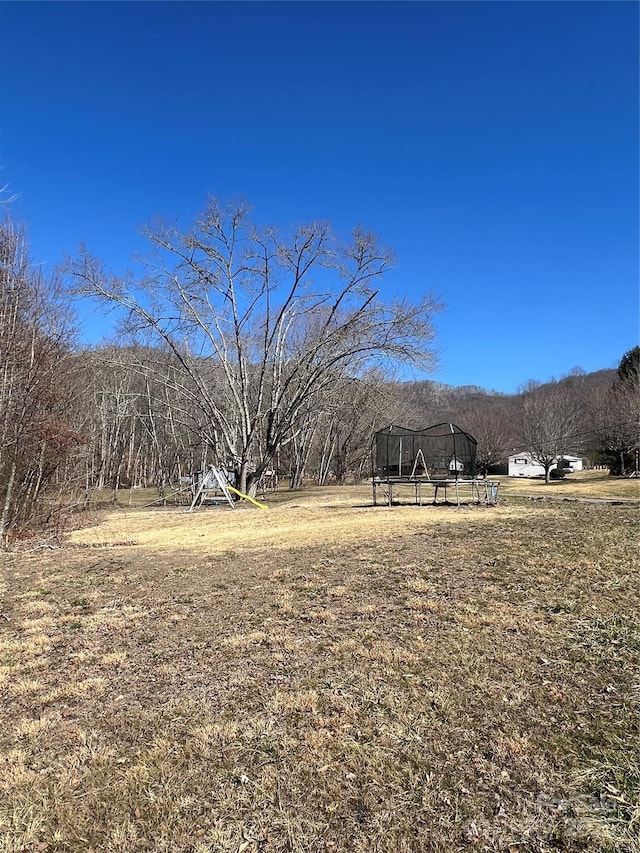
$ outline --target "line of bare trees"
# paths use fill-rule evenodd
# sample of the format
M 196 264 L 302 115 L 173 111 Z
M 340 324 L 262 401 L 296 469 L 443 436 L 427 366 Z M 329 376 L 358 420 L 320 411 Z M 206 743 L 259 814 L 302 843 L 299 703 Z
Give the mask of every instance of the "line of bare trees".
M 373 371 L 356 378 L 345 376 L 299 412 L 291 428 L 291 439 L 280 447 L 270 463 L 293 490 L 310 481 L 319 484 L 357 482 L 370 475 L 372 442 L 375 431 L 393 421 L 416 428 L 440 421 L 455 421 L 478 440 L 477 468 L 481 475 L 493 471 L 511 452 L 527 450 L 548 475 L 557 458 L 576 453 L 621 472 L 619 447 L 624 455 L 624 471 L 632 469 L 638 440 L 638 395 L 606 376 L 598 380 L 578 374 L 545 384 L 529 382 L 518 395 L 489 394 L 478 390 L 461 393 L 429 383 L 391 383 L 382 373 Z M 83 388 L 81 409 L 76 420 L 86 443 L 74 449 L 59 473 L 60 481 L 82 485 L 83 500 L 88 501 L 95 490 L 110 489 L 115 503 L 120 486 L 155 486 L 160 496 L 183 475 L 221 461 L 194 426 L 182 399 L 163 378 L 171 373 L 171 365 L 163 353 L 152 349 L 112 346 L 75 355 L 76 382 Z
M 72 392 L 65 378 L 71 356 L 71 326 L 59 282 L 54 278 L 47 278 L 30 263 L 24 234 L 7 220 L 0 227 L 0 541 L 6 541 L 10 531 L 33 522 L 41 509 L 39 500 L 68 451 L 83 440 L 69 416 L 73 407 Z
M 99 261 L 84 251 L 66 266 L 65 290 L 56 276 L 46 277 L 30 263 L 23 233 L 7 219 L 0 228 L 0 530 L 1 540 L 51 513 L 55 493 L 60 505 L 89 505 L 94 492 L 109 489 L 115 503 L 121 487 L 156 486 L 160 498 L 185 475 L 214 463 L 234 467 L 241 492 L 255 493 L 265 472 L 275 469 L 295 489 L 310 479 L 319 484 L 362 480 L 370 471 L 374 431 L 393 421 L 413 428 L 451 420 L 477 437 L 479 472 L 487 473 L 513 450 L 528 450 L 548 476 L 555 459 L 569 453 L 587 453 L 622 475 L 633 467 L 638 452 L 639 348 L 625 354 L 614 377 L 580 372 L 543 385 L 531 381 L 516 395 L 493 394 L 477 388 L 454 389 L 431 382 L 392 382 L 392 365 L 404 363 L 427 371 L 434 365 L 432 315 L 440 306 L 431 293 L 414 303 L 383 301 L 377 285 L 393 258 L 374 236 L 357 229 L 347 243 L 337 240 L 326 223 L 315 223 L 287 233 L 254 225 L 245 206 L 221 209 L 213 200 L 193 229 L 183 232 L 163 224 L 146 232 L 153 250 L 141 277 L 123 280 L 108 274 Z M 92 297 L 120 313 L 119 342 L 88 350 L 75 346 L 69 306 L 72 296 Z

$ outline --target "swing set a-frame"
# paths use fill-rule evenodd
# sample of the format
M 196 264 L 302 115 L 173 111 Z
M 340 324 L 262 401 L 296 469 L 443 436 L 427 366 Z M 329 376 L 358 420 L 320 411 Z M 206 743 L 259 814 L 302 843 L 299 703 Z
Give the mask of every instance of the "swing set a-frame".
M 252 497 L 241 492 L 230 483 L 225 471 L 213 465 L 208 471 L 204 473 L 194 494 L 193 500 L 187 512 L 192 512 L 199 506 L 205 505 L 228 504 L 232 509 L 236 509 L 236 502 L 232 496 L 233 493 L 240 498 L 245 500 L 260 509 L 267 510 L 268 506 Z

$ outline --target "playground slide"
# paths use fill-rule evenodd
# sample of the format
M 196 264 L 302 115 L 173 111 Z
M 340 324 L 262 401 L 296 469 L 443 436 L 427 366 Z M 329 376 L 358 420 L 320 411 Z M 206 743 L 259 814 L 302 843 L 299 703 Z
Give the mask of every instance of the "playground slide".
M 268 506 L 245 494 L 241 492 L 232 486 L 227 484 L 227 489 L 242 498 L 248 501 L 260 509 L 267 510 Z

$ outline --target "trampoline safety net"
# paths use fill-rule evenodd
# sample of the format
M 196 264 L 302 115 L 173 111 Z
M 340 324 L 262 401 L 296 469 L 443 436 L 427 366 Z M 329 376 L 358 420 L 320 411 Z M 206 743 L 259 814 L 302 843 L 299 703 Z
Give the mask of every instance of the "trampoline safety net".
M 426 479 L 431 480 L 474 479 L 476 475 L 476 456 L 477 442 L 472 436 L 452 423 L 441 423 L 419 430 L 413 430 L 395 425 L 389 425 L 375 434 L 374 476 L 381 480 L 398 479 Z

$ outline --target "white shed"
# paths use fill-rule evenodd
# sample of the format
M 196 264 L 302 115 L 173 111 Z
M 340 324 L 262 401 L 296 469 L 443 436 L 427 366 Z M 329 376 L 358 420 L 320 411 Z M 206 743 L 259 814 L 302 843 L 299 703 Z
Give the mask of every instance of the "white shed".
M 544 477 L 544 467 L 533 460 L 530 453 L 523 451 L 509 455 L 508 464 L 508 476 L 515 477 L 524 477 L 529 478 Z M 578 471 L 583 469 L 583 461 L 580 457 L 569 455 L 564 455 L 560 459 L 556 459 L 551 467 L 552 470 L 558 467 L 564 468 L 568 474 L 573 471 Z

